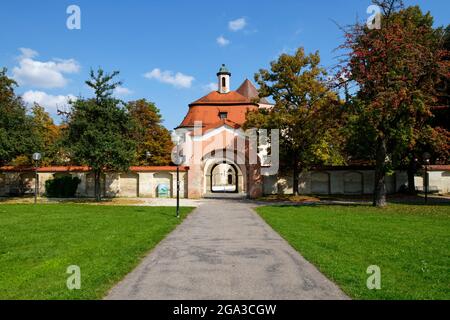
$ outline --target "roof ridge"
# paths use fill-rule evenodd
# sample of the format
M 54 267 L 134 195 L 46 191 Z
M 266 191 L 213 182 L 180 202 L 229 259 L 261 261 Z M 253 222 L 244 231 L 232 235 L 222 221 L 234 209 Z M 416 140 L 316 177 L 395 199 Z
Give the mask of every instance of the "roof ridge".
M 249 98 L 236 91 L 230 91 L 227 93 L 220 93 L 217 91 L 211 91 L 210 93 L 204 96 L 189 104 L 189 105 L 206 104 L 255 104 Z

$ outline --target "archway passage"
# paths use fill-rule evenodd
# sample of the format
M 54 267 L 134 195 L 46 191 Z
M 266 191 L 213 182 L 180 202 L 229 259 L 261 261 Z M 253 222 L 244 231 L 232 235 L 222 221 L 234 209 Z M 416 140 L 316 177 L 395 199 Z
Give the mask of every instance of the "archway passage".
M 211 176 L 210 174 L 211 184 L 210 182 L 211 189 L 210 191 L 214 193 L 239 193 L 238 186 L 238 171 L 236 167 L 232 164 L 224 162 L 225 163 L 220 163 L 213 166 L 211 170 Z

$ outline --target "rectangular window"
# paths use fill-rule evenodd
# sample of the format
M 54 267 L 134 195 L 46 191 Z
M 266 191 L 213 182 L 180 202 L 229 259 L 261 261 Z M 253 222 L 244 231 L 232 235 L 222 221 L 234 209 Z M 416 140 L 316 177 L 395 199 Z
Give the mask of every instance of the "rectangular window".
M 219 118 L 222 119 L 227 119 L 228 113 L 226 112 L 219 112 Z

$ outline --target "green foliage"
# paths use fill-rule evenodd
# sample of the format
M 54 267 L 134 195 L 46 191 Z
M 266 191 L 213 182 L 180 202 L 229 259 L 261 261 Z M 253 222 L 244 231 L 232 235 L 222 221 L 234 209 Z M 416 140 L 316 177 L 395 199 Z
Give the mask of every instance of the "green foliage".
M 67 164 L 68 159 L 66 149 L 63 143 L 61 126 L 56 125 L 53 120 L 43 107 L 35 103 L 32 109 L 32 129 L 34 138 L 36 142 L 37 148 L 42 155 L 42 159 L 39 165 L 56 165 Z
M 101 104 L 103 101 L 111 98 L 112 93 L 116 87 L 120 86 L 122 83 L 121 81 L 113 82 L 114 78 L 119 75 L 119 71 L 113 71 L 111 74 L 105 73 L 103 69 L 99 68 L 96 73 L 92 68 L 90 71 L 90 79 L 85 82 L 88 86 L 94 90 L 95 97 L 98 104 Z
M 65 175 L 60 177 L 55 177 L 52 179 L 46 181 L 45 183 L 46 197 L 65 198 L 70 198 L 75 196 L 78 186 L 81 181 L 78 177 L 73 177 Z
M 31 118 L 26 113 L 26 108 L 21 99 L 16 96 L 14 90 L 16 83 L 6 75 L 6 69 L 0 70 L 0 166 L 10 162 L 15 158 L 21 155 L 28 155 L 38 150 L 32 131 Z
M 73 159 L 82 164 L 90 166 L 96 177 L 96 198 L 100 200 L 99 183 L 100 175 L 104 170 L 127 171 L 132 163 L 135 152 L 135 142 L 132 138 L 133 126 L 132 118 L 121 101 L 112 97 L 112 92 L 119 82 L 111 82 L 118 73 L 106 74 L 100 68 L 97 73 L 91 72 L 91 79 L 85 82 L 97 93 L 94 99 L 85 99 L 81 98 L 72 103 L 72 109 L 69 116 L 66 138 Z
M 127 104 L 127 108 L 135 124 L 132 134 L 133 140 L 137 142 L 136 149 L 135 163 L 138 165 L 169 165 L 171 161 L 171 152 L 173 145 L 169 131 L 162 125 L 162 118 L 159 110 L 154 103 L 141 99 L 142 100 L 132 101 Z M 150 151 L 150 156 L 148 159 L 146 153 Z
M 422 131 L 427 128 L 431 115 L 431 109 L 437 102 L 436 87 L 443 77 L 448 77 L 450 66 L 446 58 L 449 53 L 443 49 L 441 38 L 433 27 L 433 19 L 429 13 L 423 14 L 418 6 L 404 9 L 400 0 L 382 0 L 374 2 L 382 7 L 383 11 L 381 28 L 370 30 L 363 24 L 355 24 L 346 33 L 346 43 L 340 47 L 349 53 L 342 66 L 341 75 L 357 84 L 358 92 L 353 103 L 349 105 L 350 121 L 350 140 L 349 149 L 355 151 L 358 156 L 366 150 L 366 154 L 376 162 L 375 192 L 374 204 L 382 206 L 386 204 L 385 197 L 386 189 L 384 181 L 387 172 L 404 161 L 406 155 L 412 151 L 417 143 Z M 357 146 L 362 137 L 367 137 L 367 142 Z
M 294 193 L 298 192 L 296 180 L 301 170 L 305 170 L 316 164 L 341 164 L 344 160 L 340 155 L 341 151 L 339 131 L 340 115 L 342 110 L 336 93 L 331 90 L 327 84 L 325 71 L 320 65 L 320 58 L 318 53 L 306 55 L 303 48 L 299 48 L 294 55 L 282 54 L 277 61 L 272 62 L 270 70 L 261 70 L 254 77 L 260 87 L 260 97 L 266 97 L 271 96 L 275 102 L 275 106 L 269 110 L 260 110 L 248 113 L 245 127 L 280 129 L 280 156 L 282 167 L 285 171 L 293 170 L 294 178 Z

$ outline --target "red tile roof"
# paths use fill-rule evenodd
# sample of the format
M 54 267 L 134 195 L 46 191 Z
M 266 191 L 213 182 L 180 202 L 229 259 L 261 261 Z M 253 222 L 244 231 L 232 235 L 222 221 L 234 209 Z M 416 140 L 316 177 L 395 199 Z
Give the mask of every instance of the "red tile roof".
M 250 80 L 246 79 L 236 91 L 247 98 L 251 100 L 257 99 L 261 104 L 271 104 L 265 99 L 267 98 L 259 98 L 259 93 L 255 86 L 254 85 Z
M 219 104 L 220 105 L 225 104 L 230 105 L 228 104 L 250 105 L 254 105 L 250 99 L 235 91 L 231 91 L 227 93 L 220 93 L 217 91 L 212 91 L 207 95 L 191 103 L 190 106 L 199 105 L 215 105 Z
M 222 120 L 219 116 L 220 112 L 227 112 L 227 120 L 239 125 L 239 126 L 243 125 L 246 120 L 246 115 L 249 110 L 255 110 L 259 107 L 253 104 L 241 105 L 232 105 L 222 104 L 220 105 L 191 105 L 187 114 L 182 122 L 179 127 L 193 127 L 196 120 L 197 121 L 201 121 L 203 126 L 209 126 L 217 123 Z

